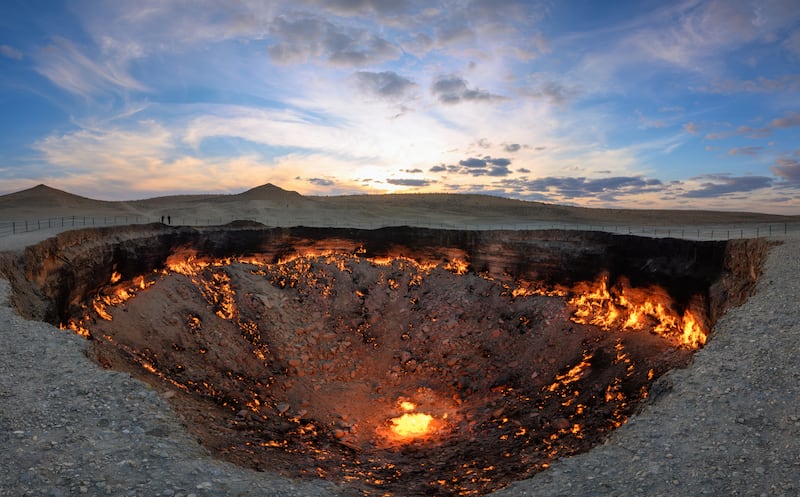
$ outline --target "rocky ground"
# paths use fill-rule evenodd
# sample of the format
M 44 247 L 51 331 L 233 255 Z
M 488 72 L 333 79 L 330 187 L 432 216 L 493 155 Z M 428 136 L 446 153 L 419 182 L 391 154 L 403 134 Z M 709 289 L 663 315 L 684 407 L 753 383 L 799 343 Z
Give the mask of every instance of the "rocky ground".
M 690 368 L 669 373 L 655 385 L 652 398 L 642 412 L 612 434 L 605 444 L 587 453 L 558 462 L 548 470 L 494 493 L 499 496 L 615 495 L 797 495 L 800 491 L 800 424 L 797 359 L 800 337 L 797 310 L 800 303 L 800 239 L 788 239 L 772 250 L 754 296 L 739 308 L 730 309 L 717 324 L 712 341 L 696 355 Z M 105 370 L 86 357 L 86 342 L 81 338 L 43 323 L 24 320 L 7 305 L 8 284 L 0 280 L 0 418 L 0 496 L 110 495 L 115 496 L 208 496 L 335 495 L 338 488 L 324 481 L 287 479 L 270 473 L 250 471 L 215 460 L 191 437 L 156 391 L 128 375 Z

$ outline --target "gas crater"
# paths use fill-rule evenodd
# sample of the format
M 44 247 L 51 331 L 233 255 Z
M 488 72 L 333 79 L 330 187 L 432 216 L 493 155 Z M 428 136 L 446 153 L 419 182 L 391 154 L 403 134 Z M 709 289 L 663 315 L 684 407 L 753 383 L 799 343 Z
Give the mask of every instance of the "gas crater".
M 2 266 L 14 289 L 14 305 L 26 316 L 46 320 L 90 339 L 90 355 L 105 367 L 127 371 L 160 390 L 199 441 L 219 457 L 247 467 L 294 477 L 326 478 L 339 484 L 343 495 L 482 495 L 546 469 L 554 460 L 591 449 L 634 413 L 650 395 L 652 383 L 672 368 L 689 366 L 693 352 L 711 338 L 714 323 L 728 306 L 742 303 L 754 286 L 768 246 L 765 241 L 695 242 L 567 231 L 463 231 L 392 228 L 369 230 L 308 228 L 272 229 L 246 222 L 215 228 L 170 228 L 159 225 L 67 232 L 5 259 Z

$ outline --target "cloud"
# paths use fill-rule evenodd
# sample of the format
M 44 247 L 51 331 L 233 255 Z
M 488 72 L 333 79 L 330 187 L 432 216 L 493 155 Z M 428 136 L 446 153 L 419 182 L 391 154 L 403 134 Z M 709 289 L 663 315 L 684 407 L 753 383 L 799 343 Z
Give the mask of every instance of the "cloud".
M 514 153 L 520 150 L 522 145 L 515 143 L 511 144 L 504 144 L 504 149 L 505 151 L 510 153 Z
M 744 176 L 736 177 L 726 174 L 715 174 L 692 178 L 693 181 L 700 181 L 700 187 L 686 192 L 682 196 L 689 198 L 714 198 L 720 196 L 736 193 L 744 193 L 770 187 L 773 182 L 773 178 L 762 176 Z
M 683 125 L 683 129 L 689 133 L 692 134 L 696 135 L 698 134 L 698 130 L 697 125 L 693 122 L 688 122 Z
M 782 48 L 789 52 L 793 56 L 800 59 L 800 29 L 797 29 L 792 32 L 782 44 Z
M 733 148 L 728 151 L 728 155 L 733 156 L 739 155 L 750 156 L 756 156 L 760 154 L 764 147 L 758 146 L 748 146 L 742 147 Z
M 413 3 L 408 0 L 305 0 L 305 3 L 321 8 L 333 13 L 344 16 L 349 16 L 369 14 L 377 14 L 379 17 L 387 15 L 395 15 L 407 11 Z
M 127 69 L 112 61 L 94 60 L 82 52 L 70 41 L 64 38 L 54 37 L 53 43 L 42 49 L 36 55 L 35 69 L 54 84 L 71 93 L 87 97 L 91 97 L 99 93 L 129 90 L 148 91 L 147 87 L 128 74 Z
M 777 165 L 771 166 L 770 169 L 775 175 L 789 182 L 800 184 L 800 160 L 797 159 L 800 157 L 800 151 L 795 151 L 792 157 L 780 157 L 776 159 Z
M 429 186 L 432 182 L 431 180 L 423 179 L 403 178 L 405 179 L 387 179 L 386 183 L 397 186 L 420 187 Z
M 704 139 L 711 140 L 716 140 L 729 138 L 733 136 L 742 135 L 757 139 L 770 137 L 774 131 L 778 129 L 786 129 L 796 127 L 800 127 L 800 112 L 788 112 L 785 116 L 773 119 L 768 125 L 758 128 L 754 128 L 750 126 L 740 126 L 734 130 L 707 134 Z
M 328 179 L 313 177 L 315 178 L 310 178 L 306 179 L 307 182 L 317 186 L 331 186 L 335 185 L 335 181 Z M 299 177 L 295 178 L 298 179 L 302 179 Z
M 478 89 L 470 89 L 466 80 L 459 76 L 452 75 L 441 77 L 434 82 L 432 86 L 431 91 L 437 98 L 441 102 L 447 104 L 457 104 L 463 102 L 493 102 L 506 100 L 507 98 L 500 95 L 493 94 L 487 91 Z
M 770 128 L 775 129 L 782 129 L 800 126 L 800 112 L 789 112 L 786 116 L 772 120 L 770 124 Z
M 0 45 L 0 55 L 11 59 L 18 60 L 22 60 L 24 56 L 22 52 L 11 46 L 3 44 L 4 45 Z
M 471 157 L 466 159 L 460 160 L 457 165 L 451 164 L 439 164 L 431 167 L 428 172 L 437 173 L 449 173 L 476 176 L 503 177 L 511 174 L 513 172 L 508 168 L 511 164 L 511 160 L 507 158 L 495 158 L 490 156 L 486 156 L 482 158 Z
M 333 65 L 346 66 L 359 66 L 387 61 L 397 58 L 403 53 L 396 45 L 364 29 L 338 26 L 328 20 L 311 14 L 301 13 L 291 13 L 277 16 L 270 25 L 270 33 L 275 42 L 266 49 L 274 62 L 286 64 L 304 62 L 313 58 L 323 58 Z
M 416 86 L 416 83 L 392 71 L 376 72 L 360 71 L 354 74 L 361 89 L 378 97 L 389 99 L 400 99 L 406 96 L 409 91 Z
M 771 78 L 760 77 L 754 80 L 725 80 L 713 82 L 707 87 L 701 88 L 701 91 L 718 94 L 751 93 L 793 92 L 800 90 L 800 75 L 796 74 L 785 75 L 770 79 Z
M 712 0 L 704 2 L 686 2 L 678 5 L 671 11 L 667 10 L 663 15 L 662 24 L 656 30 L 651 26 L 637 31 L 627 40 L 629 48 L 644 54 L 654 60 L 695 71 L 703 69 L 703 61 L 716 56 L 722 51 L 733 50 L 766 34 L 768 30 L 794 21 L 777 15 L 762 6 L 757 7 L 744 2 L 730 2 L 722 0 Z
M 511 179 L 500 182 L 504 187 L 514 189 L 527 196 L 536 195 L 546 199 L 550 195 L 558 197 L 563 200 L 584 200 L 601 196 L 611 200 L 618 196 L 646 193 L 664 190 L 661 180 L 644 178 L 640 176 L 621 176 L 606 178 L 566 177 L 554 177 L 550 176 L 530 180 L 524 179 Z
M 636 113 L 637 117 L 643 128 L 662 128 L 667 126 L 666 121 L 662 120 L 656 120 L 648 118 L 644 114 L 637 110 Z
M 574 100 L 580 93 L 577 89 L 565 86 L 561 83 L 554 81 L 543 81 L 534 86 L 526 86 L 519 92 L 524 96 L 546 100 L 555 105 L 562 106 Z

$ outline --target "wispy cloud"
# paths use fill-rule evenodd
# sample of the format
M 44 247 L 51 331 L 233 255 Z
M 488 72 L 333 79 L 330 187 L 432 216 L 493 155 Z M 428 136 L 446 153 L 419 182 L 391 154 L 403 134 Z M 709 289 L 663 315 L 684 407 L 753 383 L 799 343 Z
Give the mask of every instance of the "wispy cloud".
M 800 184 L 800 150 L 795 150 L 793 154 L 777 158 L 776 161 L 776 165 L 772 166 L 770 169 L 775 175 L 791 183 Z
M 89 57 L 70 41 L 64 38 L 56 37 L 51 44 L 40 50 L 36 56 L 36 70 L 51 81 L 55 85 L 71 93 L 89 98 L 99 93 L 114 92 L 128 90 L 147 91 L 147 86 L 137 80 L 129 74 L 127 68 L 119 66 L 112 61 L 98 60 Z
M 705 134 L 705 139 L 710 140 L 718 140 L 730 138 L 736 136 L 746 136 L 756 139 L 770 137 L 776 130 L 800 127 L 800 112 L 789 111 L 784 116 L 772 119 L 766 126 L 755 127 L 744 125 L 732 130 L 711 133 Z
M 10 59 L 18 60 L 22 60 L 24 57 L 23 53 L 19 50 L 9 45 L 3 44 L 0 47 L 0 55 Z
M 423 187 L 431 185 L 434 181 L 426 179 L 408 178 L 390 178 L 386 179 L 386 183 L 397 186 L 418 187 Z
M 745 193 L 770 187 L 773 183 L 774 179 L 766 176 L 734 176 L 726 174 L 718 174 L 714 175 L 707 175 L 693 178 L 693 181 L 699 182 L 699 187 L 686 192 L 683 196 L 690 198 L 717 198 L 724 195 Z
M 733 156 L 738 156 L 736 155 L 745 156 L 756 156 L 760 154 L 764 149 L 764 147 L 758 146 L 749 146 L 745 147 L 739 147 L 733 148 L 728 151 L 728 155 Z
M 794 92 L 800 90 L 800 74 L 792 74 L 775 77 L 775 78 L 760 77 L 750 80 L 735 80 L 731 79 L 716 81 L 712 82 L 709 86 L 701 88 L 702 91 L 719 94 L 754 93 Z

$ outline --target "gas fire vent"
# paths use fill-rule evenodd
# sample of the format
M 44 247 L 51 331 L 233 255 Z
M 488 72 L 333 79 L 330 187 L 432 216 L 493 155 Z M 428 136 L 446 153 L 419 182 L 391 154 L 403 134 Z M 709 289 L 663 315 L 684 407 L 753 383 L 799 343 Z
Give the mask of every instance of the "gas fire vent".
M 242 224 L 213 229 L 159 227 L 65 233 L 28 250 L 14 267 L 24 268 L 24 276 L 9 269 L 18 307 L 28 315 L 43 318 L 90 338 L 92 355 L 103 366 L 129 371 L 164 392 L 188 426 L 212 452 L 241 465 L 301 477 L 322 477 L 341 483 L 345 494 L 451 495 L 485 494 L 545 469 L 553 460 L 590 449 L 635 412 L 655 380 L 672 368 L 688 366 L 693 352 L 704 344 L 725 306 L 742 300 L 753 286 L 764 244 L 756 241 L 698 243 L 572 232 L 469 232 L 397 228 L 379 230 L 277 229 Z

